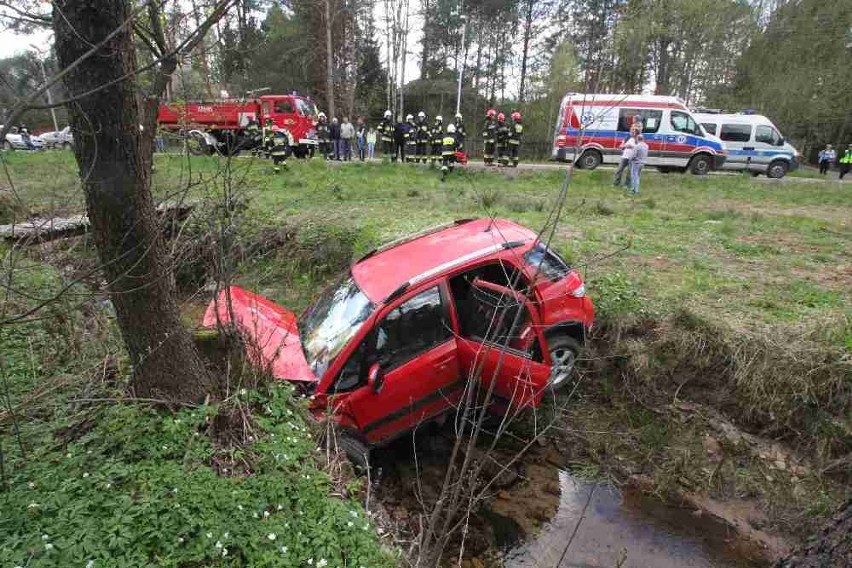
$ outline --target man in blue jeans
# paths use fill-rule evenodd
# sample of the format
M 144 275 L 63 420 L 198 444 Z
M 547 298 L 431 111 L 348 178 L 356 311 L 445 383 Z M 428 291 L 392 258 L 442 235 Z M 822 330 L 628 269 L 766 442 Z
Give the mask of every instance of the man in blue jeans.
M 632 158 L 630 159 L 631 191 L 632 195 L 638 195 L 639 193 L 641 171 L 648 157 L 648 146 L 642 134 L 639 134 L 635 137 L 636 141 Z

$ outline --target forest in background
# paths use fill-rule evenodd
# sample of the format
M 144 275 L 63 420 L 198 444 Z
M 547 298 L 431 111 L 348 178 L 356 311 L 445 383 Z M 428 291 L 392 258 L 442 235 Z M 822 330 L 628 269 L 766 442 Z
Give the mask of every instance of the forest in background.
M 568 91 L 671 94 L 683 98 L 689 105 L 738 111 L 751 108 L 770 117 L 805 156 L 811 157 L 824 143 L 845 144 L 852 138 L 852 98 L 848 70 L 852 49 L 852 3 L 844 0 L 240 0 L 191 54 L 183 58 L 166 95 L 174 100 L 248 96 L 259 88 L 271 93 L 296 91 L 309 94 L 328 114 L 364 116 L 375 123 L 387 107 L 400 114 L 425 110 L 429 116 L 454 114 L 459 69 L 463 74 L 462 113 L 474 125 L 488 106 L 523 110 L 527 128 L 527 151 L 546 155 L 561 97 Z M 38 53 L 32 52 L 0 60 L 0 109 L 4 110 L 44 81 Z M 168 41 L 175 45 L 214 8 L 212 0 L 192 0 L 168 4 L 162 18 Z M 52 125 L 48 111 L 32 113 L 27 121 L 36 128 Z M 43 60 L 48 74 L 56 68 L 53 55 Z M 38 22 L 18 21 L 24 29 L 38 27 Z M 136 34 L 141 48 L 146 36 Z

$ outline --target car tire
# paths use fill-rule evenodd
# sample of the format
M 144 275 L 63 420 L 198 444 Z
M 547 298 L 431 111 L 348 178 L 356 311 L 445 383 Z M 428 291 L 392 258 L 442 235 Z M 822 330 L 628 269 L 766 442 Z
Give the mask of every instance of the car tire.
M 551 374 L 548 385 L 552 390 L 559 390 L 567 383 L 574 370 L 577 360 L 582 349 L 578 341 L 573 338 L 566 335 L 559 335 L 553 337 L 548 340 L 548 345 L 551 361 Z
M 338 437 L 338 444 L 340 448 L 345 454 L 357 471 L 366 472 L 370 469 L 370 450 L 368 446 L 359 440 L 348 434 L 344 433 Z
M 786 174 L 788 169 L 787 163 L 782 160 L 775 160 L 769 164 L 766 173 L 767 177 L 773 179 L 779 179 L 783 178 Z
M 689 169 L 693 175 L 705 175 L 711 172 L 712 164 L 710 157 L 703 154 L 699 154 L 691 159 L 689 165 Z
M 596 169 L 602 162 L 602 155 L 598 150 L 590 149 L 583 152 L 583 153 L 578 161 L 578 166 L 583 169 L 592 170 Z

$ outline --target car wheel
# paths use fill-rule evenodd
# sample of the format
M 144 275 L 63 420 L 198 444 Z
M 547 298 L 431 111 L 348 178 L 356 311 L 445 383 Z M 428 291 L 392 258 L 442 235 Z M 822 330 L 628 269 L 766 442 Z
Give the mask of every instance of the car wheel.
M 9 151 L 13 149 L 12 145 L 11 144 L 8 140 L 4 140 L 2 143 L 2 150 L 5 151 Z
M 579 160 L 579 166 L 584 169 L 593 170 L 599 166 L 602 162 L 602 156 L 599 151 L 590 149 L 585 151 L 581 156 Z
M 787 171 L 788 167 L 785 161 L 777 160 L 770 163 L 766 174 L 768 178 L 777 179 L 783 178 Z
M 552 389 L 557 390 L 563 387 L 567 382 L 574 370 L 581 348 L 578 342 L 574 339 L 565 335 L 561 335 L 552 338 L 548 342 L 549 350 L 551 361 L 551 372 L 549 385 Z
M 344 433 L 339 436 L 338 441 L 339 446 L 356 469 L 366 473 L 370 469 L 370 450 L 368 446 L 350 435 Z
M 699 155 L 692 158 L 689 167 L 690 171 L 695 175 L 706 175 L 711 171 L 712 165 L 709 156 L 703 155 Z

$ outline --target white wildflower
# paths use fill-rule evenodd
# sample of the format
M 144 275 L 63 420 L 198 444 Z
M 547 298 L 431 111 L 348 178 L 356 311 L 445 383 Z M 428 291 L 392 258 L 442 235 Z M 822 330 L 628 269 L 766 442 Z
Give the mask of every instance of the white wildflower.
M 264 510 L 263 512 L 263 516 L 264 518 L 268 518 L 270 515 L 270 513 L 268 511 Z
M 350 513 L 351 516 L 355 518 L 357 518 L 358 514 L 357 511 L 353 510 L 351 510 Z
M 178 537 L 177 541 L 179 542 L 177 543 L 182 543 L 184 542 L 184 538 L 182 537 Z
M 168 446 L 167 445 L 163 445 L 161 449 L 165 451 L 168 450 Z
M 286 546 L 282 546 L 280 549 L 283 554 L 286 554 L 288 551 L 288 547 Z
M 177 489 L 176 487 L 172 489 L 172 493 L 175 494 L 179 493 L 178 492 L 178 487 Z
M 38 503 L 32 502 L 28 504 L 27 508 L 30 509 L 38 508 L 40 506 Z
M 323 558 L 318 561 L 316 565 L 317 567 L 318 568 L 325 568 L 328 564 L 327 560 Z
M 351 528 L 352 526 L 353 528 L 354 524 L 352 521 L 348 521 L 350 522 L 347 522 L 347 527 Z
M 242 505 L 238 505 L 237 508 L 240 512 L 241 511 L 243 510 L 243 506 Z
M 227 548 L 223 548 L 222 551 L 222 556 L 224 557 L 228 555 L 228 550 Z
M 308 565 L 313 565 L 313 558 L 309 558 L 307 562 Z
M 208 539 L 212 539 L 213 538 L 213 534 L 212 532 L 209 532 L 205 534 Z
M 270 533 L 267 535 L 267 539 L 271 541 L 277 540 L 276 539 L 277 537 L 275 533 Z
M 107 482 L 105 485 L 106 489 L 110 489 L 112 487 L 112 483 L 111 482 Z
M 66 455 L 66 458 L 72 458 L 72 453 L 68 452 Z
M 243 388 L 239 390 L 239 394 L 240 396 L 244 396 L 247 394 L 247 390 L 244 388 Z
M 280 504 L 278 504 L 276 508 L 279 511 L 283 510 L 283 506 Z
M 88 472 L 84 472 L 82 476 L 84 478 L 88 478 L 90 474 Z
M 229 538 L 229 532 L 225 532 L 223 535 L 224 540 Z
M 222 549 L 224 546 L 222 542 L 221 541 L 217 541 L 215 545 L 215 548 L 220 549 Z
M 86 565 L 86 568 L 93 568 L 95 564 L 95 561 L 93 560 L 89 560 Z
M 45 550 L 48 551 L 52 550 L 54 547 L 55 546 L 51 543 L 46 543 L 45 546 Z
M 42 534 L 41 537 L 41 539 L 45 541 L 48 540 L 49 540 L 49 536 L 46 534 Z
M 253 512 L 253 518 L 255 518 L 255 519 L 259 517 L 259 516 L 257 512 Z
M 30 489 L 34 489 L 36 486 L 34 482 L 30 482 L 29 481 L 28 486 Z

